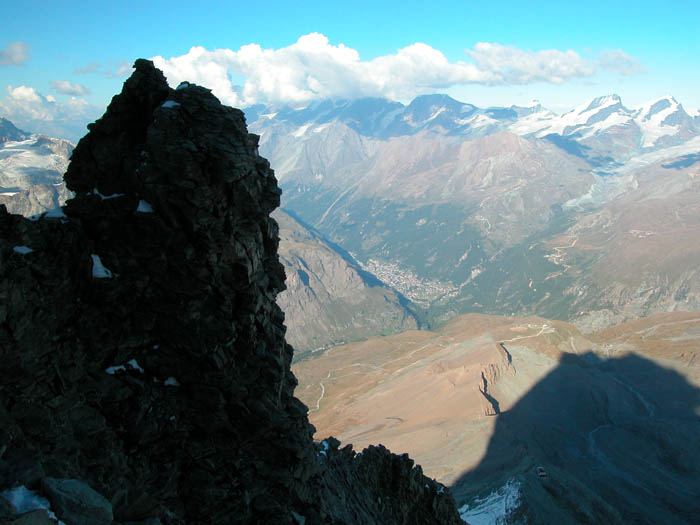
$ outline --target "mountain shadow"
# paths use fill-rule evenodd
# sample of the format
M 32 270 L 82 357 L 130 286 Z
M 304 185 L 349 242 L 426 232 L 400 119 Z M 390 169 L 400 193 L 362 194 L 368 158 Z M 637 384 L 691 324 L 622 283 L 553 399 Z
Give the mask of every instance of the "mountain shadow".
M 584 523 L 697 523 L 700 510 L 700 391 L 679 374 L 634 354 L 603 360 L 593 353 L 579 355 L 565 354 L 558 367 L 537 384 L 511 409 L 500 414 L 484 458 L 476 468 L 462 476 L 454 485 L 452 491 L 458 502 L 474 502 L 507 486 L 519 486 L 519 501 L 514 505 L 512 496 L 506 522 L 547 524 Z

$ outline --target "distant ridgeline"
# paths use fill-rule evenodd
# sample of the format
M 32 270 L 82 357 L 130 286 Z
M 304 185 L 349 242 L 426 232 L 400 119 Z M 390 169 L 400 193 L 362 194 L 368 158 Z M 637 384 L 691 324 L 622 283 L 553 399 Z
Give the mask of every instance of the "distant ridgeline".
M 304 108 L 255 106 L 245 109 L 251 131 L 260 134 L 260 151 L 271 161 L 283 189 L 282 206 L 300 222 L 351 254 L 357 264 L 407 299 L 421 326 L 437 326 L 458 314 L 471 312 L 507 315 L 538 315 L 572 322 L 587 333 L 628 320 L 669 311 L 700 310 L 700 251 L 698 217 L 700 206 L 700 113 L 689 113 L 670 95 L 627 109 L 617 95 L 597 97 L 560 116 L 536 104 L 485 109 L 438 94 L 418 96 L 408 105 L 377 98 L 339 101 L 314 101 Z M 388 333 L 397 323 L 384 326 Z
M 274 300 L 284 285 L 284 273 L 278 258 L 278 226 L 268 215 L 279 205 L 280 191 L 268 162 L 257 154 L 258 137 L 247 133 L 242 112 L 221 105 L 206 89 L 185 83 L 173 91 L 152 63 L 140 59 L 122 91 L 76 147 L 64 181 L 75 197 L 63 207 L 32 220 L 0 211 L 0 521 L 48 522 L 46 505 L 67 523 L 308 523 L 460 523 L 452 496 L 404 456 L 393 455 L 379 445 L 359 454 L 331 439 L 315 445 L 305 406 L 292 395 L 297 382 L 290 370 L 292 347 L 285 343 L 284 317 Z M 49 498 L 45 504 L 31 492 Z

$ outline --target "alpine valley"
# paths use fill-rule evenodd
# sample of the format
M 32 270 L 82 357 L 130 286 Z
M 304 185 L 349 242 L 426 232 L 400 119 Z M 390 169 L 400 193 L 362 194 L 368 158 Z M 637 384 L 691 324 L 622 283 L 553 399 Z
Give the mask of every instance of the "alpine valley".
M 700 308 L 700 243 L 694 242 L 699 232 L 700 115 L 691 115 L 670 95 L 629 110 L 616 95 L 596 98 L 561 116 L 534 103 L 528 107 L 478 108 L 443 95 L 418 96 L 407 106 L 381 99 L 315 103 L 303 109 L 252 107 L 246 113 L 252 131 L 261 135 L 260 152 L 269 158 L 283 189 L 282 207 L 350 254 L 358 265 L 407 298 L 423 326 L 435 326 L 459 314 L 473 312 L 513 315 L 537 315 L 574 322 L 584 332 L 659 312 Z

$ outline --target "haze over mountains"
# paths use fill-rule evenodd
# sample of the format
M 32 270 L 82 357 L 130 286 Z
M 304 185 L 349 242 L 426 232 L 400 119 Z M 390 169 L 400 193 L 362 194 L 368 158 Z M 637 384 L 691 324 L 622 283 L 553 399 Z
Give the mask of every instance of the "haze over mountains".
M 683 271 L 671 259 L 650 257 L 630 275 L 604 274 L 602 259 L 615 258 L 621 245 L 635 244 L 634 253 L 654 253 L 659 238 L 670 239 L 669 231 L 692 233 L 696 192 L 685 191 L 694 185 L 700 142 L 700 116 L 690 116 L 671 95 L 630 109 L 615 95 L 596 98 L 560 116 L 534 103 L 528 107 L 478 108 L 443 95 L 420 96 L 407 106 L 381 99 L 314 103 L 302 109 L 253 107 L 246 111 L 252 130 L 261 135 L 261 152 L 270 158 L 284 191 L 282 206 L 352 254 L 360 264 L 422 308 L 424 321 L 430 324 L 470 311 L 504 314 L 536 314 L 575 321 L 584 330 L 651 313 L 699 307 L 695 243 L 680 243 Z M 682 194 L 685 213 L 671 214 L 660 227 L 641 208 L 671 209 Z M 576 240 L 583 234 L 600 237 L 601 213 L 612 214 L 604 237 L 593 247 Z M 622 303 L 636 305 L 611 314 Z

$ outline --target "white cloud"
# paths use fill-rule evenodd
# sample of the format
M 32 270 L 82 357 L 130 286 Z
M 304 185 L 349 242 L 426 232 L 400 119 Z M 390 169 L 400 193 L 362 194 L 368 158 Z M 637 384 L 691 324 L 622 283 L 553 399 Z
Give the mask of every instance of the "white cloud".
M 15 87 L 7 86 L 7 96 L 0 100 L 0 114 L 22 129 L 32 132 L 41 133 L 71 140 L 75 142 L 86 133 L 86 124 L 100 116 L 103 109 L 88 103 L 84 99 L 73 97 L 64 103 L 59 102 L 52 96 L 42 96 L 35 88 L 22 85 Z
M 582 58 L 573 50 L 561 51 L 557 50 L 527 51 L 511 46 L 505 46 L 495 43 L 480 42 L 475 45 L 474 49 L 466 51 L 481 70 L 492 72 L 496 79 L 493 84 L 526 84 L 536 82 L 548 82 L 558 84 L 576 78 L 592 76 L 595 72 L 595 65 L 588 60 Z
M 81 84 L 77 83 L 73 84 L 68 81 L 58 79 L 51 82 L 51 87 L 60 93 L 68 95 L 79 96 L 90 94 L 90 90 L 86 87 Z
M 464 84 L 501 85 L 539 82 L 560 83 L 573 79 L 593 76 L 596 71 L 596 62 L 581 57 L 575 52 L 554 50 L 528 51 L 493 43 L 479 43 L 466 52 L 471 61 L 450 62 L 443 53 L 424 43 L 414 43 L 391 54 L 363 61 L 356 50 L 342 44 L 332 45 L 323 34 L 311 33 L 301 37 L 293 44 L 277 49 L 264 49 L 258 44 L 243 45 L 238 51 L 227 49 L 208 50 L 200 46 L 191 48 L 187 54 L 167 59 L 158 55 L 152 59 L 174 86 L 186 80 L 207 87 L 226 104 L 244 106 L 260 102 L 277 104 L 302 103 L 319 98 L 355 98 L 365 96 L 379 96 L 406 101 L 419 94 Z M 232 76 L 243 76 L 245 80 L 243 87 L 233 85 Z
M 14 89 L 10 84 L 7 88 L 8 95 L 15 101 L 21 103 L 36 103 L 41 101 L 41 97 L 38 94 L 34 88 L 28 87 L 23 85 L 15 88 Z
M 599 60 L 600 66 L 603 70 L 618 73 L 625 76 L 630 76 L 632 75 L 646 72 L 646 68 L 637 60 L 621 50 L 606 50 L 601 53 Z
M 9 43 L 7 47 L 3 49 L 0 49 L 0 65 L 23 65 L 29 58 L 29 44 L 18 41 Z

